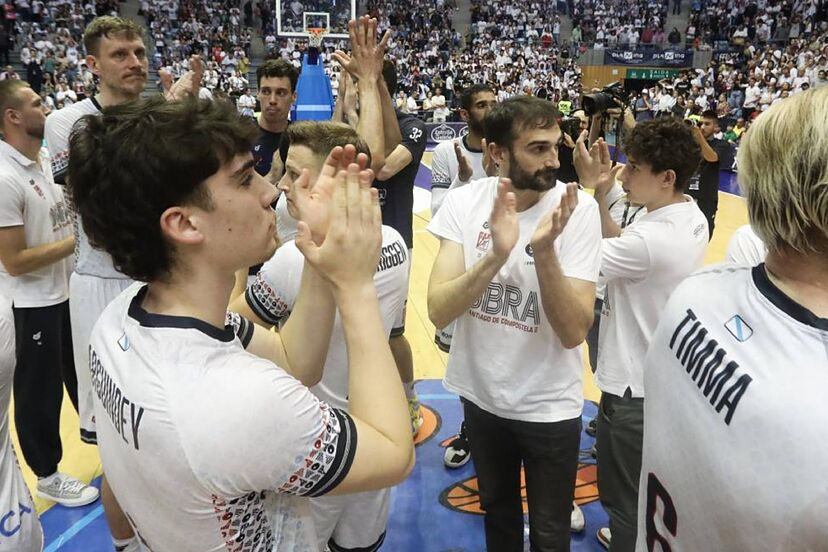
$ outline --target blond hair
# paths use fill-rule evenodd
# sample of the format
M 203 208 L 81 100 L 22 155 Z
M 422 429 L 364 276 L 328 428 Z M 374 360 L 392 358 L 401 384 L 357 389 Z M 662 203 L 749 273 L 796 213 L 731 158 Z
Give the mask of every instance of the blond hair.
M 343 123 L 327 121 L 305 121 L 288 125 L 287 130 L 287 138 L 290 145 L 301 145 L 309 148 L 323 162 L 333 148 L 350 144 L 355 146 L 357 153 L 365 153 L 369 158 L 370 164 L 370 150 L 367 144 L 353 128 Z
M 114 35 L 123 35 L 124 39 L 131 40 L 137 38 L 143 40 L 144 36 L 144 29 L 139 25 L 131 20 L 119 17 L 111 16 L 101 16 L 96 18 L 85 28 L 83 36 L 83 42 L 87 55 L 99 56 L 100 41 L 102 37 L 110 38 Z
M 746 193 L 750 221 L 756 232 L 772 252 L 790 250 L 805 254 L 828 252 L 828 87 L 820 87 L 799 94 L 777 103 L 757 118 L 743 137 L 737 158 L 739 182 Z

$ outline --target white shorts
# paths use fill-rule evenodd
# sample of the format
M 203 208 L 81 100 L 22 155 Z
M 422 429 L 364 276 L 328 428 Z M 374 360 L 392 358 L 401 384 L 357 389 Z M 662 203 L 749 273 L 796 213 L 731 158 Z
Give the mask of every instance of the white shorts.
M 90 444 L 97 444 L 95 417 L 93 402 L 93 393 L 89 368 L 89 345 L 92 329 L 106 306 L 125 289 L 134 283 L 132 279 L 113 279 L 72 273 L 69 282 L 70 299 L 69 303 L 75 366 L 78 383 L 78 396 L 81 440 Z
M 451 344 L 456 321 L 452 321 L 448 326 L 442 329 L 435 329 L 435 343 L 441 351 L 448 353 L 450 352 Z
M 399 337 L 405 334 L 405 322 L 407 307 L 407 298 L 409 290 L 407 286 L 406 292 L 406 297 L 403 308 L 400 314 L 393 322 L 392 328 L 390 333 L 390 337 Z M 413 248 L 408 248 L 409 262 L 409 278 L 406 285 L 410 287 L 410 274 L 413 264 Z
M 390 504 L 391 488 L 337 496 L 326 496 L 310 499 L 311 506 L 320 549 L 335 552 L 354 550 L 369 552 L 378 551 L 384 542 Z

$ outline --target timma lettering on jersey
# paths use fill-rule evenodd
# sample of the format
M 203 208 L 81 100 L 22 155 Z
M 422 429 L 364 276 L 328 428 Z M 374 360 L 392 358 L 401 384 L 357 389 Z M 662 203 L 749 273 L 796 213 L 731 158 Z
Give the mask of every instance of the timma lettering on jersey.
M 739 374 L 739 364 L 729 358 L 726 350 L 714 339 L 708 337 L 709 332 L 698 320 L 693 310 L 687 308 L 686 315 L 677 326 L 671 338 L 669 346 L 692 380 L 718 414 L 725 410 L 724 421 L 729 426 L 741 400 L 752 381 L 752 377 L 745 373 Z

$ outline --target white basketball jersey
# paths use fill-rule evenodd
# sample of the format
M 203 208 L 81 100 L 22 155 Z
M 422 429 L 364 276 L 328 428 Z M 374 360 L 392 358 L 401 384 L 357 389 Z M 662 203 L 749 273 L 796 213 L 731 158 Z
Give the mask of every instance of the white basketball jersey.
M 763 264 L 753 268 L 721 264 L 694 274 L 677 288 L 664 310 L 646 359 L 643 458 L 640 483 L 637 551 L 770 551 L 825 550 L 828 545 L 828 484 L 824 475 L 828 460 L 828 319 L 821 319 L 783 294 L 769 279 Z
M 89 98 L 53 113 L 47 118 L 45 128 L 45 137 L 51 160 L 52 169 L 56 182 L 63 183 L 68 169 L 69 153 L 69 141 L 71 132 L 78 120 L 87 115 L 96 115 L 101 113 L 101 107 L 93 98 Z M 75 266 L 74 271 L 79 274 L 108 278 L 128 279 L 128 277 L 119 272 L 114 268 L 111 256 L 103 250 L 92 247 L 83 229 L 79 216 L 75 214 L 74 218 L 76 242 L 75 249 Z
M 108 480 L 144 546 L 153 552 L 208 551 L 271 552 L 275 551 L 314 552 L 318 549 L 307 496 L 321 496 L 337 486 L 347 474 L 356 452 L 355 426 L 349 415 L 318 400 L 297 380 L 272 363 L 245 352 L 231 325 L 221 329 L 194 318 L 148 313 L 141 306 L 146 287 L 136 284 L 108 304 L 93 331 L 90 348 L 90 370 L 95 397 L 99 451 Z
M 246 300 L 251 309 L 263 320 L 276 326 L 288 318 L 298 296 L 304 263 L 304 258 L 292 240 L 280 247 L 271 259 L 265 263 L 253 283 L 246 291 Z M 387 339 L 390 334 L 393 324 L 404 308 L 408 285 L 410 259 L 406 245 L 401 235 L 389 226 L 382 226 L 382 252 L 374 280 Z M 337 312 L 322 379 L 311 391 L 319 398 L 337 408 L 347 409 L 348 399 L 348 359 L 345 337 L 340 317 Z

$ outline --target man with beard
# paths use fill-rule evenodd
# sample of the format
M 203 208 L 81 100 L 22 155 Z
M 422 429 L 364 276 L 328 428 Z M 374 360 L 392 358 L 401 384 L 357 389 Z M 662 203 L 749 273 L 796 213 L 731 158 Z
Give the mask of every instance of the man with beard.
M 484 510 L 487 549 L 510 552 L 523 550 L 523 516 L 520 467 L 524 467 L 532 551 L 569 550 L 570 519 L 577 467 L 583 397 L 581 345 L 592 323 L 595 288 L 600 262 L 601 229 L 597 203 L 575 185 L 556 181 L 557 151 L 561 136 L 554 107 L 548 101 L 519 95 L 493 107 L 484 120 L 487 147 L 504 178 L 492 177 L 449 192 L 428 229 L 440 239 L 440 249 L 434 263 L 428 290 L 428 315 L 438 328 L 457 320 L 444 386 L 461 395 L 474 464 L 478 475 L 481 506 Z
M 15 419 L 23 457 L 38 478 L 37 495 L 70 507 L 86 505 L 98 499 L 98 490 L 57 471 L 62 455 L 60 432 L 60 414 L 65 385 L 74 407 L 78 407 L 77 382 L 73 360 L 69 308 L 68 275 L 71 269 L 69 257 L 74 247 L 70 218 L 61 187 L 55 185 L 45 153 L 42 149 L 46 111 L 41 99 L 25 82 L 17 80 L 0 81 L 1 129 L 5 138 L 0 144 L 0 273 L 0 286 L 12 299 L 16 331 L 17 359 L 14 379 Z

